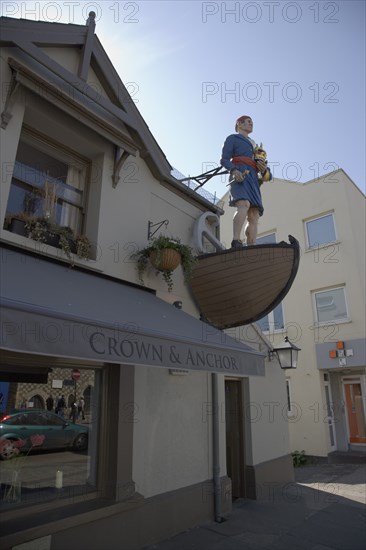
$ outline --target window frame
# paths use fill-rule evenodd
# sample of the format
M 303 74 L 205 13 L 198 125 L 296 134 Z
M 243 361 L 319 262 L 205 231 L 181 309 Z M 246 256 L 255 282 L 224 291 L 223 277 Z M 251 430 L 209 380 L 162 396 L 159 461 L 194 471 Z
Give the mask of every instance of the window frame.
M 23 124 L 20 134 L 17 147 L 17 153 L 21 142 L 53 158 L 57 161 L 66 164 L 69 168 L 73 167 L 82 172 L 83 176 L 82 194 L 82 198 L 79 205 L 68 199 L 62 199 L 62 202 L 78 209 L 80 213 L 80 222 L 74 232 L 78 234 L 85 234 L 87 213 L 87 208 L 89 196 L 89 184 L 92 165 L 92 161 L 77 153 L 66 146 L 61 142 L 55 140 L 36 130 L 25 124 Z M 35 187 L 29 182 L 23 180 L 15 174 L 17 161 L 15 158 L 13 172 L 9 189 L 9 196 L 11 191 L 13 179 L 17 180 L 24 186 Z M 12 215 L 6 208 L 5 216 Z M 50 181 L 56 179 L 50 177 Z M 55 224 L 62 226 L 62 224 Z
M 2 525 L 4 529 L 4 538 L 8 535 L 22 541 L 22 521 L 29 522 L 30 518 L 34 518 L 34 524 L 42 528 L 48 524 L 44 520 L 44 512 L 49 512 L 51 522 L 58 510 L 68 510 L 67 514 L 61 513 L 60 519 L 68 517 L 71 522 L 78 524 L 90 521 L 89 511 L 92 515 L 108 502 L 109 506 L 129 506 L 128 502 L 133 496 L 133 491 L 123 494 L 118 483 L 118 479 L 131 480 L 124 483 L 130 488 L 134 486 L 132 479 L 133 439 L 133 425 L 126 422 L 122 425 L 118 422 L 116 427 L 116 420 L 119 416 L 120 403 L 123 398 L 130 403 L 134 388 L 134 367 L 129 368 L 124 365 L 118 366 L 107 363 L 86 362 L 62 359 L 48 356 L 34 356 L 12 352 L 5 352 L 7 359 L 7 372 L 11 372 L 12 368 L 17 366 L 25 371 L 33 366 L 36 359 L 42 369 L 49 370 L 50 361 L 55 362 L 55 366 L 69 369 L 86 367 L 101 371 L 100 390 L 98 412 L 98 444 L 96 448 L 95 463 L 96 467 L 95 486 L 89 491 L 83 491 L 79 494 L 71 492 L 63 497 L 46 500 L 35 501 L 32 505 L 17 506 L 2 510 Z M 125 435 L 123 450 L 123 461 L 119 455 L 120 437 Z M 51 530 L 56 532 L 58 528 L 56 524 Z M 128 447 L 130 452 L 125 452 Z M 120 393 L 123 386 L 122 396 Z
M 316 326 L 323 326 L 335 324 L 339 324 L 351 322 L 351 318 L 348 303 L 346 291 L 346 286 L 344 283 L 343 285 L 339 285 L 332 287 L 323 289 L 319 289 L 311 291 L 313 308 L 314 322 Z M 336 290 L 343 290 L 343 293 L 346 310 L 346 317 L 339 319 L 330 319 L 326 321 L 319 321 L 318 313 L 318 309 L 316 299 L 317 294 L 335 291 Z
M 336 228 L 335 217 L 335 213 L 333 210 L 328 212 L 303 220 L 304 225 L 305 239 L 306 247 L 306 251 L 310 251 L 319 248 L 326 247 L 331 244 L 339 242 Z M 334 236 L 335 236 L 334 240 L 329 241 L 322 243 L 315 243 L 314 245 L 310 245 L 308 229 L 308 224 L 328 217 L 331 217 L 333 224 Z
M 285 329 L 286 326 L 284 313 L 283 302 L 280 302 L 274 309 L 281 307 L 283 324 L 283 327 L 279 328 L 275 328 L 275 323 L 274 310 L 273 310 L 261 319 L 257 321 L 257 324 L 261 331 L 265 334 L 269 334 L 282 333 Z M 269 328 L 265 330 L 262 329 L 259 323 L 261 320 L 268 318 L 268 324 Z

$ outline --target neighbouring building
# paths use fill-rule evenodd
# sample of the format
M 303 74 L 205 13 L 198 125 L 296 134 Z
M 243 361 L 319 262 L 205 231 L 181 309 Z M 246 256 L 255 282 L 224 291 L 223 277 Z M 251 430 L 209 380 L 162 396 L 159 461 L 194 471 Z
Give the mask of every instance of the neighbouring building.
M 30 546 L 52 550 L 141 548 L 209 519 L 219 519 L 230 513 L 233 497 L 256 498 L 274 486 L 294 481 L 289 439 L 285 377 L 277 361 L 268 359 L 272 345 L 255 325 L 224 332 L 200 320 L 200 315 L 179 266 L 174 273 L 172 292 L 153 268 L 146 276 L 146 288 L 139 283 L 133 253 L 146 246 L 151 237 L 160 233 L 180 238 L 183 243 L 194 246 L 194 227 L 203 214 L 222 215 L 222 208 L 172 176 L 172 170 L 96 36 L 93 12 L 85 26 L 1 18 L 1 166 L 1 368 L 2 414 L 9 414 L 13 407 L 36 411 L 45 406 L 50 393 L 55 399 L 63 393 L 68 404 L 81 395 L 85 398 L 85 419 L 76 420 L 88 429 L 88 448 L 82 454 L 71 450 L 42 453 L 39 445 L 28 454 L 0 462 L 1 549 Z M 54 424 L 40 425 L 45 443 L 58 433 Z
M 298 368 L 288 370 L 286 379 L 289 405 L 288 416 L 291 450 L 305 450 L 306 454 L 324 457 L 334 451 L 366 451 L 365 413 L 366 409 L 365 295 L 365 196 L 343 170 L 338 170 L 305 183 L 276 179 L 261 186 L 265 211 L 260 220 L 257 244 L 287 240 L 289 233 L 299 241 L 301 252 L 299 272 L 289 294 L 270 314 L 256 323 L 275 347 L 286 334 L 300 349 Z M 225 214 L 221 221 L 222 241 L 230 242 L 234 209 L 227 207 L 227 194 L 225 199 Z

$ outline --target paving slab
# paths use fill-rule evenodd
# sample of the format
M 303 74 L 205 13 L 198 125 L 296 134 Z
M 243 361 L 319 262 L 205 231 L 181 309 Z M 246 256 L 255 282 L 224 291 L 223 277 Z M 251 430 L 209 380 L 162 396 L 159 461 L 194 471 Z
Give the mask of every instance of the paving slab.
M 295 469 L 295 481 L 282 488 L 268 485 L 257 500 L 239 499 L 234 502 L 232 513 L 226 520 L 220 523 L 212 521 L 178 535 L 170 539 L 145 548 L 145 550 L 292 550 L 365 550 L 366 546 L 366 464 L 346 464 L 320 464 Z

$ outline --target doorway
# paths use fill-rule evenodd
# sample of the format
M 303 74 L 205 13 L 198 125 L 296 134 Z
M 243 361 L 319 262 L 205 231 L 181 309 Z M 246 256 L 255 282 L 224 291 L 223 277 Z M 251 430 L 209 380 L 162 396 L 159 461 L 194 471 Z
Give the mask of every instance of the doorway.
M 244 445 L 243 422 L 243 409 L 242 382 L 239 380 L 233 380 L 225 379 L 225 411 L 226 433 L 226 452 L 227 474 L 231 479 L 232 485 L 232 496 L 233 500 L 245 496 L 244 481 Z
M 41 396 L 37 394 L 33 396 L 28 400 L 28 408 L 41 409 L 45 409 L 45 402 L 42 396 Z
M 366 444 L 366 432 L 365 409 L 360 378 L 342 378 L 347 423 L 348 439 L 349 444 L 364 445 Z

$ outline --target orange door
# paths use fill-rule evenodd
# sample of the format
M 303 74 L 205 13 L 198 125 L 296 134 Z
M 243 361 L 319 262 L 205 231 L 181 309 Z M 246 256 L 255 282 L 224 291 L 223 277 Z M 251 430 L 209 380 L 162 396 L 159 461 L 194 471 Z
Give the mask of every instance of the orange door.
M 366 427 L 364 410 L 362 397 L 361 386 L 360 382 L 350 383 L 348 382 L 344 384 L 346 406 L 348 423 L 349 437 L 349 443 L 355 443 L 366 444 Z

